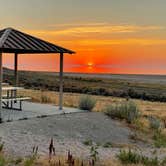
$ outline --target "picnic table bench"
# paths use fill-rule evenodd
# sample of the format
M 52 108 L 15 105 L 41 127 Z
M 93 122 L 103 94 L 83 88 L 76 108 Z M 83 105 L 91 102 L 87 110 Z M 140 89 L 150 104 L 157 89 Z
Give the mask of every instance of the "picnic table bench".
M 28 100 L 32 99 L 29 97 L 18 97 L 17 94 L 17 90 L 22 90 L 25 88 L 19 87 L 5 86 L 7 87 L 2 87 L 2 91 L 5 93 L 2 95 L 2 98 L 3 108 L 10 109 L 18 110 L 22 110 L 22 102 Z M 16 104 L 19 104 L 19 108 L 18 105 L 16 108 Z

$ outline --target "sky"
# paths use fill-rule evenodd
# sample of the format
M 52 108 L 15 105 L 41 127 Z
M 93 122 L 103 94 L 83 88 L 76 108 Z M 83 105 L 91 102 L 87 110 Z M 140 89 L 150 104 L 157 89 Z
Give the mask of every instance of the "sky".
M 107 73 L 151 74 L 166 74 L 166 9 L 166 0 L 1 0 L 0 11 L 0 29 L 11 27 L 22 31 L 56 44 L 76 51 L 76 54 L 71 55 L 65 54 L 64 59 L 64 71 L 69 72 Z M 59 71 L 59 54 L 51 54 L 43 55 L 19 55 L 19 70 L 32 70 Z M 4 66 L 12 68 L 13 66 L 13 55 L 6 54 L 3 56 Z

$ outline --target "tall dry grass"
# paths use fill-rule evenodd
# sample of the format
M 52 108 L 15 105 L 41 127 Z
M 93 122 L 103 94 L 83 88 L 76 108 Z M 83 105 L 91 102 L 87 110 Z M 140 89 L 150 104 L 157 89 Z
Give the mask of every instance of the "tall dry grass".
M 35 166 L 39 166 L 37 165 L 44 166 L 53 166 L 51 165 L 59 166 L 59 162 L 59 160 L 61 165 L 60 166 L 68 166 L 70 165 L 66 162 L 66 158 L 62 156 L 56 156 L 54 157 L 50 160 L 48 158 L 44 158 L 42 157 L 38 159 L 34 165 Z M 123 166 L 123 165 L 119 160 L 114 158 L 114 159 L 107 160 L 103 160 L 96 162 L 95 166 Z M 83 166 L 91 166 L 88 161 L 89 160 L 85 160 L 77 159 L 76 158 L 74 166 L 81 166 L 83 160 Z M 135 164 L 137 165 L 133 165 L 136 166 L 142 166 L 139 164 Z M 132 166 L 132 164 L 128 164 L 128 166 Z
M 133 101 L 137 104 L 143 116 L 148 116 L 150 115 L 155 116 L 162 119 L 166 119 L 166 103 L 154 102 L 139 100 L 131 100 Z M 48 103 L 58 105 L 59 95 L 59 93 L 57 92 L 50 91 L 32 90 L 27 89 L 20 92 L 18 93 L 22 96 L 29 96 L 31 97 L 33 102 Z M 114 103 L 118 103 L 126 100 L 125 98 L 113 97 L 97 96 L 93 96 L 93 97 L 97 102 L 93 110 L 94 111 L 103 111 L 103 110 L 106 106 Z M 64 98 L 63 102 L 64 106 L 71 107 L 78 107 L 79 100 L 81 96 L 85 96 L 83 94 L 69 93 L 64 93 Z

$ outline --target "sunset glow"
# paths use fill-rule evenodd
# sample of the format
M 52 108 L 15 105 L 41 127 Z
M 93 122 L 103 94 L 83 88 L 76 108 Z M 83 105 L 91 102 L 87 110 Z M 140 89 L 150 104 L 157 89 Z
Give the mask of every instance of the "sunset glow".
M 78 72 L 101 73 L 114 73 L 159 74 L 166 74 L 166 25 L 164 16 L 166 13 L 165 7 L 166 5 L 166 1 L 158 0 L 159 1 L 151 0 L 151 2 L 144 0 L 140 1 L 126 0 L 121 0 L 117 1 L 113 0 L 95 0 L 95 6 L 93 2 L 86 0 L 64 0 L 60 1 L 56 0 L 51 0 L 47 1 L 43 0 L 30 1 L 21 0 L 17 0 L 14 2 L 10 2 L 4 1 L 0 8 L 1 29 L 11 26 L 16 29 L 20 30 L 48 41 L 76 51 L 76 55 L 65 55 L 64 60 L 64 70 L 67 72 Z M 49 55 L 25 55 L 19 56 L 19 69 L 30 70 L 34 70 L 59 71 L 59 58 L 58 54 L 51 54 Z M 13 55 L 4 55 L 4 65 L 11 68 L 13 67 Z M 31 4 L 31 10 L 27 7 Z M 15 8 L 15 12 L 13 14 L 13 8 Z
M 89 69 L 92 69 L 94 64 L 90 62 L 87 64 Z

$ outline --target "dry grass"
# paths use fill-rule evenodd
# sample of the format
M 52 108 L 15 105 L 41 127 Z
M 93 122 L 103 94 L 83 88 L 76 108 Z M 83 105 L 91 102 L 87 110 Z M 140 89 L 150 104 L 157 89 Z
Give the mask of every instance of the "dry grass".
M 43 102 L 45 103 L 49 103 L 53 104 L 58 105 L 59 95 L 59 93 L 57 92 L 50 91 L 32 90 L 27 89 L 20 92 L 19 91 L 19 95 L 23 96 L 27 96 L 31 97 L 33 102 L 38 102 L 43 103 L 42 100 L 43 96 L 48 99 L 47 102 Z M 104 107 L 108 104 L 118 102 L 125 100 L 124 98 L 109 97 L 99 96 L 92 96 L 95 98 L 97 102 L 95 108 L 94 107 L 93 111 L 102 111 Z M 72 93 L 64 93 L 64 106 L 73 107 L 78 107 L 78 102 L 81 96 L 84 96 L 84 94 Z
M 10 156 L 3 155 L 5 154 L 1 152 L 0 155 L 0 165 L 5 166 L 5 165 L 22 166 L 92 166 L 91 161 L 91 159 L 88 159 L 74 158 L 74 164 L 70 164 L 68 161 L 67 156 L 52 156 L 51 159 L 47 156 L 37 156 L 39 155 L 33 156 L 34 155 L 24 158 L 12 158 L 12 156 L 8 157 Z M 117 158 L 111 158 L 113 159 L 103 160 L 98 160 L 95 162 L 95 166 L 123 166 L 124 164 L 120 162 Z M 137 164 L 128 164 L 128 166 L 141 166 L 143 165 Z M 29 161 L 30 161 L 31 159 L 31 162 L 26 162 Z
M 143 116 L 153 115 L 162 119 L 166 119 L 166 103 L 154 102 L 139 100 L 133 100 L 138 106 Z M 53 104 L 58 105 L 58 97 L 59 93 L 57 92 L 49 91 L 31 90 L 25 90 L 21 92 L 20 91 L 20 95 L 26 96 L 30 96 L 34 102 L 40 102 L 49 103 Z M 117 103 L 126 100 L 125 98 L 113 97 L 96 96 L 92 96 L 96 99 L 97 102 L 95 108 L 94 107 L 93 111 L 103 111 L 103 108 L 107 105 L 113 103 Z M 78 101 L 81 95 L 82 97 L 83 95 L 84 94 L 68 93 L 64 93 L 64 106 L 73 107 L 77 107 L 78 105 Z M 42 98 L 45 98 L 44 102 L 43 100 L 42 102 Z
M 68 164 L 66 158 L 61 156 L 57 156 L 53 157 L 50 161 L 48 158 L 39 158 L 35 163 L 36 165 L 34 166 L 39 166 L 37 165 L 44 166 L 50 166 L 52 165 L 59 166 L 59 160 L 61 164 L 61 166 L 68 166 Z M 123 164 L 119 161 L 117 160 L 119 159 L 109 159 L 111 160 L 100 161 L 96 162 L 96 164 L 94 165 L 99 166 L 121 166 L 125 165 Z M 75 161 L 75 165 L 73 166 L 81 166 L 82 162 L 82 160 L 80 159 L 76 159 Z M 90 166 L 89 163 L 88 159 L 87 161 L 83 161 L 84 165 L 83 163 L 83 166 Z M 138 164 L 134 164 L 134 166 L 143 166 L 139 164 Z M 133 166 L 133 164 L 128 164 L 128 166 Z
M 166 103 L 156 102 L 151 102 L 138 100 L 136 101 L 138 105 L 139 106 L 141 111 L 142 111 L 143 115 L 147 116 L 149 115 L 153 115 L 157 117 L 162 119 L 166 119 Z

